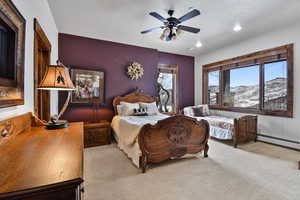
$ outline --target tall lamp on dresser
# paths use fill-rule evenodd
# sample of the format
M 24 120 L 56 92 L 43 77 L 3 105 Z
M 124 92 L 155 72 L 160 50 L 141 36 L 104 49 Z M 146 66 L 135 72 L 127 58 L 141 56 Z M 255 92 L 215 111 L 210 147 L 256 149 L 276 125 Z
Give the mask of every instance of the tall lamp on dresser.
M 68 92 L 68 96 L 64 105 L 58 115 L 56 115 L 52 116 L 50 122 L 46 123 L 45 125 L 47 129 L 56 129 L 65 128 L 68 126 L 68 122 L 64 120 L 59 120 L 59 119 L 66 109 L 69 103 L 71 96 L 72 92 L 75 88 L 72 81 L 71 81 L 69 73 L 69 69 L 65 66 L 59 61 L 57 61 L 57 65 L 52 65 L 48 66 L 48 68 L 44 77 L 40 84 L 38 89 L 43 90 L 69 91 Z

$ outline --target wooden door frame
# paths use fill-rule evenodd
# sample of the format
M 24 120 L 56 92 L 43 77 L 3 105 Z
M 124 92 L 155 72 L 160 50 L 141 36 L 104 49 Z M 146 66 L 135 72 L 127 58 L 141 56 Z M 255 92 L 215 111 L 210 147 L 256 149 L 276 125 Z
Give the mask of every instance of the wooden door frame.
M 51 48 L 52 48 L 51 44 L 42 28 L 39 23 L 37 19 L 35 17 L 34 22 L 34 113 L 38 114 L 38 96 L 38 92 L 37 88 L 39 84 L 38 82 L 39 68 L 39 63 L 38 58 L 39 48 L 37 47 L 41 46 L 43 49 L 43 51 L 47 51 L 47 59 L 49 64 L 50 64 L 51 54 Z M 47 100 L 42 102 L 45 107 L 47 107 L 47 111 L 46 116 L 50 117 L 50 92 L 48 91 L 43 91 L 46 95 Z M 50 119 L 45 119 L 48 120 Z

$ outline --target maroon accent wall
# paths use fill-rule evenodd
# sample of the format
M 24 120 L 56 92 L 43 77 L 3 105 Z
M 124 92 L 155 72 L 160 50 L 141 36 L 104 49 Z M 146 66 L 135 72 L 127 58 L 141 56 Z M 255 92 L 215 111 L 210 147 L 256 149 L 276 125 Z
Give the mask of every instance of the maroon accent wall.
M 179 104 L 180 108 L 194 104 L 194 57 L 173 54 L 160 52 L 154 49 L 140 47 L 107 41 L 100 40 L 60 33 L 58 42 L 59 48 L 59 58 L 65 65 L 93 69 L 100 69 L 105 71 L 105 104 L 97 111 L 98 119 L 105 119 L 109 120 L 113 117 L 112 102 L 114 96 L 123 95 L 131 91 L 137 87 L 141 88 L 145 93 L 156 96 L 156 84 L 157 68 L 158 64 L 174 64 L 178 65 L 179 71 Z M 81 106 L 70 104 L 62 118 L 71 121 L 89 121 L 93 120 L 94 112 L 91 106 Z M 126 74 L 126 67 L 133 61 L 139 62 L 144 68 L 144 76 L 138 80 L 130 80 Z M 59 107 L 61 107 L 66 96 L 64 92 L 60 92 L 59 97 Z

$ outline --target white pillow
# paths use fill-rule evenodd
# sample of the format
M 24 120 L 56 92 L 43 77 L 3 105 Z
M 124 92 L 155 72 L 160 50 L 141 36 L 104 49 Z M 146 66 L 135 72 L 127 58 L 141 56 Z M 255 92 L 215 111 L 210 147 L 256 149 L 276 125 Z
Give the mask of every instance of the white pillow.
M 202 105 L 203 109 L 203 113 L 207 116 L 211 115 L 210 114 L 209 106 L 207 104 L 203 104 L 196 107 L 201 107 Z
M 134 113 L 134 109 L 139 109 L 140 107 L 141 106 L 137 103 L 136 103 L 120 102 L 121 105 L 119 105 L 117 106 L 117 110 L 118 110 L 118 106 L 119 106 L 119 108 L 121 112 L 117 111 L 119 112 L 117 113 L 122 116 L 126 116 L 133 115 Z
M 150 115 L 155 115 L 159 114 L 159 111 L 157 107 L 156 102 L 148 103 L 142 103 L 141 101 L 140 106 L 141 108 L 145 108 L 147 110 L 147 114 Z
M 194 116 L 194 115 L 193 111 L 192 106 L 188 106 L 190 107 L 185 107 L 183 110 L 185 116 Z
M 117 105 L 117 111 L 118 115 L 122 116 L 122 105 Z
M 203 114 L 204 112 L 205 116 L 209 116 L 210 115 L 209 106 L 206 104 L 199 104 L 201 105 L 193 106 L 186 107 L 182 110 L 184 111 L 184 115 L 189 116 L 194 116 L 194 113 L 193 108 L 202 107 L 203 107 Z

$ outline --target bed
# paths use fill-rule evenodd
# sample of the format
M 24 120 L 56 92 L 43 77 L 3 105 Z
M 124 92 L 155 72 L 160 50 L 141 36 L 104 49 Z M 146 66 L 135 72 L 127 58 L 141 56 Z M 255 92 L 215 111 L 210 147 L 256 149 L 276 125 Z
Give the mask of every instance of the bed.
M 166 160 L 178 158 L 192 154 L 194 155 L 204 151 L 204 157 L 207 157 L 209 147 L 207 143 L 209 136 L 209 124 L 204 120 L 199 121 L 193 118 L 183 115 L 169 116 L 160 113 L 156 115 L 146 116 L 119 116 L 117 107 L 121 102 L 134 103 L 151 103 L 156 102 L 156 98 L 150 96 L 137 89 L 137 90 L 124 96 L 119 96 L 114 98 L 113 103 L 115 114 L 111 124 L 118 146 L 133 162 L 138 168 L 141 168 L 143 173 L 145 173 L 148 165 L 151 163 L 159 163 Z
M 257 135 L 257 116 L 251 115 L 246 115 L 239 118 L 233 118 L 224 116 L 214 115 L 209 114 L 209 109 L 207 105 L 199 105 L 197 106 L 191 106 L 183 108 L 184 115 L 192 117 L 198 120 L 205 120 L 209 123 L 210 127 L 210 136 L 217 139 L 222 140 L 231 140 L 233 143 L 233 145 L 236 149 L 239 144 L 245 143 L 251 141 L 256 141 Z M 196 117 L 193 112 L 193 108 L 202 106 L 204 110 L 206 110 L 207 115 L 200 117 Z

